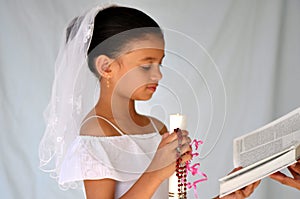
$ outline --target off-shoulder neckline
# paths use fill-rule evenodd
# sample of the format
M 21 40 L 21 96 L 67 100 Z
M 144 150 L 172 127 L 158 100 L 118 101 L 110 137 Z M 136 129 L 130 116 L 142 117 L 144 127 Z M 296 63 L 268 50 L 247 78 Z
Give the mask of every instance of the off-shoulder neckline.
M 83 121 L 81 125 L 82 125 L 88 121 L 90 119 L 95 117 L 98 118 L 102 119 L 112 126 L 120 135 L 108 136 L 91 136 L 93 137 L 119 137 L 124 136 L 128 135 L 126 136 L 144 135 L 150 134 L 152 133 L 142 134 L 128 134 L 124 133 L 114 124 L 110 121 L 104 117 L 99 115 L 93 115 L 89 117 Z M 156 126 L 152 120 L 152 119 L 153 118 L 149 117 L 150 122 L 152 125 L 155 131 L 151 134 L 159 133 L 160 135 L 159 131 Z M 89 136 L 91 135 L 78 135 L 81 136 Z
M 101 136 L 85 135 L 79 135 L 78 137 L 81 139 L 116 139 L 133 138 L 135 137 L 140 138 L 148 138 L 153 136 L 160 135 L 160 133 L 158 132 L 151 132 L 153 133 L 139 134 L 126 134 L 115 136 Z

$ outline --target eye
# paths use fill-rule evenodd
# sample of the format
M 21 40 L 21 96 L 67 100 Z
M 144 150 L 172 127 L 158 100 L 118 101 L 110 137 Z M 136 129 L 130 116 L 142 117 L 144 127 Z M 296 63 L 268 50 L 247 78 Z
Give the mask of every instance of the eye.
M 162 64 L 157 64 L 151 63 L 153 64 L 149 64 L 143 65 L 141 66 L 143 70 L 150 70 L 151 68 L 152 67 L 156 65 L 160 67 L 164 67 L 163 66 Z
M 152 66 L 152 64 L 146 64 L 148 65 L 143 65 L 141 66 L 143 70 L 150 70 L 150 69 Z

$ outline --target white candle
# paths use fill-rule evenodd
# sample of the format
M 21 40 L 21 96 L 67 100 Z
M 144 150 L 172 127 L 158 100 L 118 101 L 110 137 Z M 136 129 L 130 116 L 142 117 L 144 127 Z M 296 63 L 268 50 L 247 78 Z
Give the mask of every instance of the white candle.
M 170 132 L 171 132 L 175 131 L 173 130 L 177 128 L 183 129 L 186 129 L 186 117 L 185 115 L 175 114 L 174 115 L 170 115 Z M 178 199 L 178 179 L 175 172 L 169 179 L 169 198 L 172 199 Z
M 170 129 L 169 129 L 172 133 L 174 130 L 174 129 L 178 128 L 182 129 L 186 129 L 186 117 L 185 115 L 177 114 L 173 114 L 175 115 L 170 115 Z

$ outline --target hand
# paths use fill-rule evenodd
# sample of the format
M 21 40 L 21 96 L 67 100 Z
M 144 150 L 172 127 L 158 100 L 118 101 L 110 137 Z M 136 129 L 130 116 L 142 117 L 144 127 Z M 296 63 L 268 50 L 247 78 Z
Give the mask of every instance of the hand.
M 297 189 L 300 190 L 300 160 L 298 160 L 298 162 L 288 167 L 288 169 L 293 177 L 286 176 L 286 175 L 280 172 L 277 172 L 271 175 L 270 174 L 270 179 L 271 178 L 283 184 Z
M 159 145 L 155 155 L 150 165 L 147 170 L 147 172 L 153 172 L 158 179 L 162 181 L 168 178 L 175 172 L 176 168 L 177 152 L 176 148 L 178 147 L 178 137 L 176 132 L 174 132 L 170 134 L 166 133 L 162 135 L 162 139 Z M 182 140 L 180 149 L 181 153 L 182 162 L 184 162 L 189 161 L 192 157 L 191 153 L 192 149 L 190 146 L 191 139 L 188 136 L 188 132 L 184 130 L 182 130 Z
M 258 182 L 255 182 L 243 188 L 221 198 L 220 199 L 243 199 L 249 197 L 257 187 L 260 183 L 260 181 L 256 181 Z M 232 173 L 236 171 L 241 169 L 241 167 L 237 168 L 236 168 L 231 172 L 229 173 Z M 216 198 L 217 199 L 219 199 L 219 198 L 220 197 Z

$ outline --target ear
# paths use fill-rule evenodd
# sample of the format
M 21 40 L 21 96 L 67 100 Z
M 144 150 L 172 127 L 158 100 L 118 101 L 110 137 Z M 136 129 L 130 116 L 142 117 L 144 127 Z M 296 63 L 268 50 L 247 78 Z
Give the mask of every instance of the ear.
M 110 66 L 110 65 L 112 62 L 112 61 L 108 56 L 104 55 L 101 55 L 97 57 L 95 61 L 95 66 L 100 76 L 104 77 L 105 78 L 109 75 L 111 71 Z

